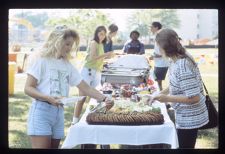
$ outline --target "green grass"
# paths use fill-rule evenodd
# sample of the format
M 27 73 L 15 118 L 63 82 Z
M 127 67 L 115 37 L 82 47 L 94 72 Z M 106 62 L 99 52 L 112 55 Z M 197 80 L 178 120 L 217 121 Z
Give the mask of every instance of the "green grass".
M 8 135 L 9 139 L 9 148 L 31 148 L 31 143 L 30 145 L 29 139 L 26 133 L 27 129 L 27 121 L 28 111 L 31 104 L 31 98 L 25 95 L 23 91 L 26 79 L 26 75 L 17 74 L 15 80 L 15 85 L 14 89 L 15 93 L 13 96 L 9 96 L 9 101 L 8 105 L 9 113 L 8 117 L 9 129 Z M 215 104 L 218 108 L 218 63 L 212 64 L 207 63 L 199 65 L 200 70 L 202 74 L 202 77 L 212 98 L 215 102 Z M 214 149 L 218 148 L 218 128 L 214 129 L 204 130 L 199 131 L 196 147 L 198 149 Z M 72 119 L 73 113 L 73 107 L 65 107 L 65 135 L 66 135 Z M 195 57 L 199 56 L 199 55 L 208 53 L 212 56 L 219 52 L 215 49 L 188 49 L 188 51 L 192 53 Z M 78 68 L 82 67 L 85 53 L 78 53 L 77 59 L 73 61 L 73 64 L 77 66 Z M 78 91 L 76 87 L 72 87 L 70 91 L 70 95 L 77 95 Z M 115 144 L 111 145 L 111 149 L 118 149 L 120 145 Z M 167 87 L 168 82 L 167 78 L 163 83 L 163 87 Z M 145 55 L 149 55 L 153 50 L 147 50 Z M 80 145 L 74 148 L 79 150 Z M 61 142 L 60 144 L 61 146 L 65 138 Z M 86 104 L 83 109 L 84 112 Z M 21 62 L 21 58 L 19 61 Z

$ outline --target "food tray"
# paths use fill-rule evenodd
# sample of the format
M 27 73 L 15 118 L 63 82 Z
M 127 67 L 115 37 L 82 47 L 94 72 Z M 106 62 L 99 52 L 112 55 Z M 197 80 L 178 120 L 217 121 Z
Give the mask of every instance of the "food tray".
M 106 114 L 99 112 L 92 112 L 94 113 L 89 113 L 87 117 L 86 118 L 87 123 L 89 124 L 96 125 L 159 125 L 164 123 L 164 118 L 162 114 L 160 113 L 148 112 L 142 113 L 138 112 L 128 113 L 106 113 Z

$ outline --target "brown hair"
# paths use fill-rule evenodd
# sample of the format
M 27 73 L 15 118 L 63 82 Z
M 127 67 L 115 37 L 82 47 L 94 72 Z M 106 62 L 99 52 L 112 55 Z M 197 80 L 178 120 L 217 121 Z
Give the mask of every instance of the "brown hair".
M 107 32 L 107 31 L 105 27 L 106 26 L 98 26 L 95 31 L 93 40 L 94 40 L 98 43 L 100 43 L 98 35 L 99 32 L 104 31 L 106 34 Z M 106 36 L 105 39 L 101 42 L 104 44 L 105 44 L 107 40 Z
M 161 29 L 156 36 L 156 41 L 159 45 L 160 47 L 164 49 L 165 53 L 166 56 L 171 58 L 172 57 L 188 58 L 194 65 L 197 65 L 192 57 L 186 52 L 185 48 L 181 45 L 180 40 L 180 38 L 174 30 L 170 29 Z
M 66 31 L 65 29 L 65 32 L 63 36 L 64 41 L 65 40 L 69 37 L 72 37 L 74 40 L 76 46 L 75 47 L 77 48 L 79 44 L 80 40 L 79 35 L 76 31 L 71 29 L 67 29 Z
M 170 29 L 163 29 L 161 30 L 160 30 L 158 34 L 156 36 L 156 41 L 159 45 L 159 46 L 165 50 L 165 53 L 167 57 L 171 57 L 178 56 L 185 57 L 185 54 L 186 50 L 184 49 L 179 41 L 179 38 L 177 34 L 174 30 Z
M 111 24 L 108 28 L 108 29 L 110 32 L 111 33 L 118 31 L 118 26 L 114 24 Z

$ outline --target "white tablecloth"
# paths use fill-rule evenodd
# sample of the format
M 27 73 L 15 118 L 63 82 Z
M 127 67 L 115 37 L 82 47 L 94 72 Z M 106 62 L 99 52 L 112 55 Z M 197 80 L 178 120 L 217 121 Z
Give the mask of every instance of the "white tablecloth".
M 77 124 L 71 126 L 61 148 L 72 148 L 80 144 L 120 144 L 133 145 L 156 144 L 161 143 L 170 144 L 172 149 L 178 148 L 178 141 L 175 127 L 173 123 L 170 119 L 167 113 L 166 109 L 165 104 L 157 102 L 158 103 L 153 103 L 153 106 L 161 108 L 162 113 L 164 117 L 164 124 L 160 125 L 149 125 L 131 126 L 109 125 L 89 125 L 86 121 L 86 117 L 89 111 L 88 107 L 81 119 Z

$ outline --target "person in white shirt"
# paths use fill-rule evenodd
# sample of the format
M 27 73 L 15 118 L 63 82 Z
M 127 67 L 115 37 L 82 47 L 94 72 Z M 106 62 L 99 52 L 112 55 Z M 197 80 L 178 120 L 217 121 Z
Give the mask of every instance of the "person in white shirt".
M 69 59 L 72 50 L 77 49 L 79 42 L 79 36 L 76 31 L 71 29 L 64 25 L 65 26 L 57 26 L 50 34 L 45 44 L 40 52 L 36 52 L 32 57 L 36 58 L 29 62 L 33 62 L 27 71 L 27 79 L 25 85 L 24 92 L 28 95 L 33 98 L 32 103 L 30 107 L 27 124 L 27 133 L 31 139 L 32 148 L 42 148 L 40 149 L 58 148 L 60 141 L 64 136 L 64 112 L 63 106 L 60 102 L 60 99 L 64 97 L 68 97 L 69 93 L 69 86 L 76 86 L 78 89 L 83 91 L 86 95 L 94 98 L 100 101 L 105 101 L 106 105 L 109 110 L 113 105 L 113 101 L 110 100 L 98 91 L 91 87 L 85 82 L 83 80 L 75 67 L 70 63 Z
M 154 71 L 155 79 L 157 82 L 160 90 L 163 90 L 162 84 L 162 80 L 165 80 L 166 74 L 169 66 L 169 62 L 168 58 L 162 56 L 162 54 L 159 49 L 159 48 L 155 42 L 154 49 L 154 51 L 152 57 L 151 55 L 150 60 L 154 60 Z M 162 27 L 162 25 L 158 22 L 153 22 L 150 28 L 151 28 L 151 31 L 155 36 Z

